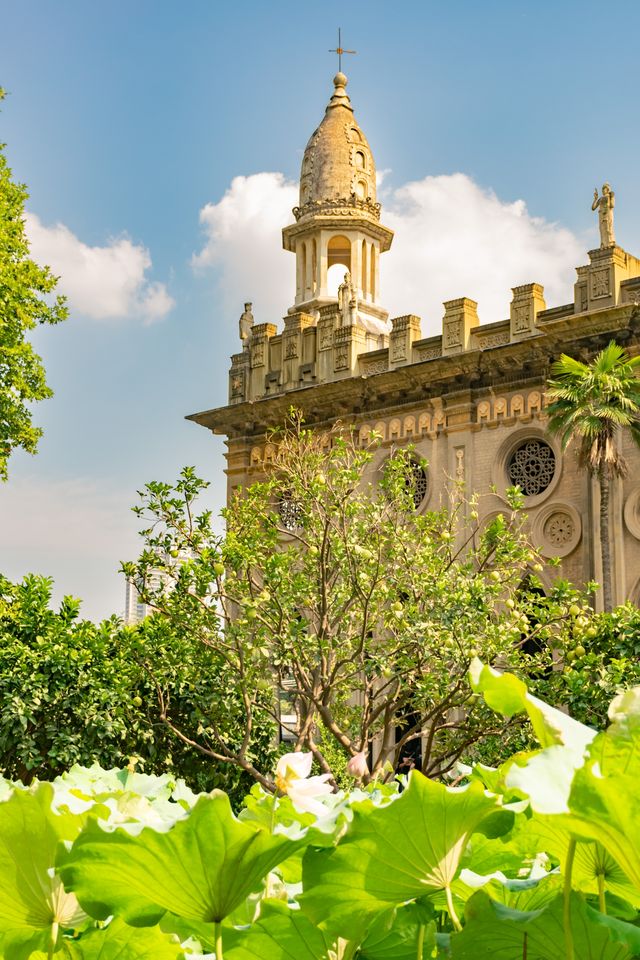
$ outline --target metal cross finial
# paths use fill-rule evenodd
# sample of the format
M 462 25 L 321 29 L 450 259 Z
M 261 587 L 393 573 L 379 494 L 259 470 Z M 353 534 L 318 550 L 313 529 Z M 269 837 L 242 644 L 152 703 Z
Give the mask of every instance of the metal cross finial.
M 343 54 L 356 54 L 356 50 L 350 50 L 342 48 L 341 41 L 341 27 L 338 30 L 338 43 L 337 48 L 329 50 L 329 52 L 337 53 L 339 62 L 339 72 L 342 72 L 342 58 L 341 60 Z

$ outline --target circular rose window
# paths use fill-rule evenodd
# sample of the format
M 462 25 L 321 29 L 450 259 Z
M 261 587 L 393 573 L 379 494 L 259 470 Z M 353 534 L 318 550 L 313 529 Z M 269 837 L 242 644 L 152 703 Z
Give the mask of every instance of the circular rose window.
M 530 439 L 519 445 L 510 458 L 507 470 L 510 482 L 520 488 L 525 496 L 536 496 L 548 488 L 554 476 L 556 465 L 555 455 L 548 443 L 538 439 Z
M 428 489 L 428 479 L 426 471 L 419 462 L 413 460 L 408 463 L 407 468 L 406 485 L 412 496 L 415 509 L 417 510 L 425 499 Z
M 282 526 L 287 531 L 293 532 L 301 528 L 304 522 L 304 516 L 302 504 L 294 499 L 289 495 L 284 495 L 279 502 L 279 509 Z

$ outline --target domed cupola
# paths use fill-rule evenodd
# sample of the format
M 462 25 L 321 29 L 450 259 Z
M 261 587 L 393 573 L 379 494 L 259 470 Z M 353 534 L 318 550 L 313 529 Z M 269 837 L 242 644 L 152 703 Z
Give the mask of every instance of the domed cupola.
M 309 140 L 304 153 L 300 182 L 300 204 L 292 210 L 296 221 L 283 229 L 283 246 L 296 255 L 296 298 L 290 313 L 303 312 L 317 316 L 322 306 L 338 301 L 338 283 L 344 281 L 343 289 L 351 290 L 355 321 L 375 336 L 386 333 L 388 313 L 379 303 L 379 255 L 390 248 L 394 233 L 380 223 L 380 205 L 376 199 L 375 165 L 372 152 L 364 134 L 355 119 L 350 99 L 346 92 L 347 78 L 340 71 L 334 78 L 334 92 L 326 108 L 324 118 Z
M 334 92 L 326 109 L 325 116 L 307 144 L 302 163 L 300 182 L 300 205 L 298 217 L 311 211 L 310 204 L 317 205 L 329 201 L 338 201 L 351 204 L 357 200 L 369 205 L 375 204 L 376 198 L 375 166 L 371 150 L 364 134 L 355 119 L 350 100 L 346 92 L 347 78 L 342 72 L 334 76 Z

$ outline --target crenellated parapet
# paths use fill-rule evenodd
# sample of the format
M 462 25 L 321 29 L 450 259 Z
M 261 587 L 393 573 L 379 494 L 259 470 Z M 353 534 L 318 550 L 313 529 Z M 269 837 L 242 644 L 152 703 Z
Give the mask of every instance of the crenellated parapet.
M 554 327 L 580 315 L 631 304 L 640 305 L 640 261 L 620 248 L 613 247 L 590 251 L 590 264 L 577 268 L 576 302 L 547 309 L 542 284 L 530 283 L 513 287 L 508 319 L 488 324 L 480 324 L 477 303 L 466 296 L 445 302 L 441 335 L 421 338 L 421 318 L 410 313 L 390 320 L 388 334 L 373 333 L 368 329 L 359 304 L 348 317 L 334 299 L 312 313 L 296 312 L 286 315 L 282 332 L 272 323 L 255 324 L 242 352 L 233 356 L 229 379 L 229 404 L 236 404 L 294 391 L 309 385 L 336 382 L 352 377 L 371 377 L 410 365 L 480 353 L 524 341 L 542 341 Z

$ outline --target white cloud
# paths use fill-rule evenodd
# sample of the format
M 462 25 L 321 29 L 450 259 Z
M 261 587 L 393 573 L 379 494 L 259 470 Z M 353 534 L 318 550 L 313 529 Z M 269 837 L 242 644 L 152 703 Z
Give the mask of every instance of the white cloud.
M 542 283 L 549 307 L 572 300 L 575 266 L 584 260 L 584 250 L 575 235 L 567 229 L 530 214 L 524 201 L 504 202 L 492 191 L 482 189 L 468 176 L 458 173 L 409 183 L 393 192 L 382 218 L 395 232 L 393 246 L 381 261 L 382 300 L 394 316 L 412 312 L 423 316 L 423 332 L 439 333 L 444 301 L 465 296 L 477 301 L 481 322 L 489 323 L 508 317 L 511 287 L 530 282 Z
M 295 296 L 295 257 L 282 249 L 281 228 L 293 221 L 292 208 L 298 203 L 298 187 L 281 174 L 264 172 L 250 176 L 237 176 L 219 202 L 207 204 L 200 212 L 200 220 L 206 235 L 206 244 L 192 259 L 194 267 L 220 266 L 220 286 L 225 310 L 240 315 L 244 301 L 253 301 L 256 322 L 277 322 L 292 304 Z
M 413 312 L 423 317 L 423 335 L 440 332 L 443 301 L 467 295 L 478 302 L 481 322 L 486 323 L 508 318 L 511 287 L 528 282 L 542 283 L 549 307 L 571 300 L 576 267 L 584 258 L 583 246 L 570 230 L 530 214 L 523 199 L 504 203 L 493 191 L 481 189 L 468 175 L 456 174 L 427 178 L 385 191 L 382 221 L 396 232 L 391 250 L 381 258 L 381 301 L 393 317 Z M 193 260 L 195 267 L 218 267 L 225 310 L 233 314 L 241 312 L 243 300 L 253 300 L 256 322 L 276 322 L 294 301 L 295 267 L 294 256 L 281 250 L 281 228 L 292 221 L 291 209 L 297 201 L 297 186 L 275 172 L 235 178 L 220 202 L 207 204 L 199 213 L 206 235 L 206 243 Z
M 26 227 L 32 254 L 36 262 L 49 265 L 54 273 L 61 277 L 57 289 L 68 297 L 71 310 L 95 320 L 141 318 L 146 325 L 165 317 L 175 303 L 163 283 L 147 280 L 146 273 L 152 266 L 150 253 L 143 245 L 134 244 L 126 235 L 110 239 L 105 246 L 90 246 L 84 243 L 63 223 L 45 227 L 36 214 L 29 212 L 26 216 Z

